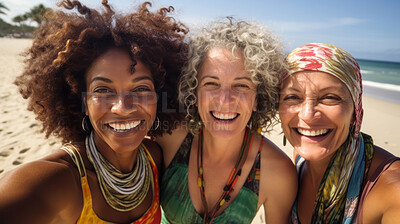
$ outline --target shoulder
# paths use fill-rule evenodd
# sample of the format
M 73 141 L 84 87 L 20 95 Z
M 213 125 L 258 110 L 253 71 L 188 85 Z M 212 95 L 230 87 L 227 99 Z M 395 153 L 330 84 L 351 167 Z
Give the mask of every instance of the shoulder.
M 167 133 L 165 133 L 161 136 L 155 138 L 155 140 L 160 146 L 163 152 L 164 162 L 164 167 L 167 167 L 172 160 L 177 151 L 182 143 L 189 132 L 187 126 L 182 124 L 183 125 L 178 125 L 176 129 L 173 130 L 171 134 Z
M 285 175 L 293 176 L 297 176 L 296 170 L 294 165 L 292 161 L 285 152 L 284 152 L 278 147 L 268 139 L 264 137 L 261 137 L 264 139 L 263 148 L 262 146 L 261 156 L 262 166 L 264 166 L 263 170 L 265 170 L 271 175 L 273 175 L 277 173 L 282 173 Z
M 283 191 L 283 187 L 284 188 L 289 191 L 297 191 L 297 172 L 295 167 L 292 161 L 286 154 L 286 153 L 279 149 L 276 145 L 266 138 L 264 138 L 264 142 L 263 147 L 261 153 L 261 180 L 266 190 L 270 190 L 272 194 L 272 192 L 279 191 Z
M 383 171 L 370 192 L 367 196 L 364 206 L 364 217 L 367 216 L 367 219 L 364 220 L 367 221 L 369 217 L 378 218 L 388 223 L 396 223 L 400 217 L 400 160 L 397 160 L 390 165 L 387 169 Z M 369 176 L 375 172 L 381 164 L 385 162 L 388 158 L 393 157 L 393 155 L 379 147 L 375 147 L 374 155 Z M 389 221 L 393 219 L 393 222 Z
M 383 196 L 385 203 L 383 215 L 382 219 L 384 223 L 397 223 L 400 218 L 400 161 L 396 161 L 385 171 L 382 174 L 377 184 L 379 184 L 380 191 Z
M 59 150 L 43 159 L 24 164 L 4 175 L 0 182 L 0 194 L 2 198 L 0 201 L 0 210 L 10 212 L 10 214 L 20 214 L 23 210 L 26 217 L 37 217 L 44 214 L 47 216 L 56 215 L 68 206 L 78 203 L 81 199 L 80 176 L 72 161 L 65 160 L 66 153 L 61 152 Z M 42 214 L 31 214 L 30 211 L 35 211 Z M 41 208 L 39 212 L 34 208 Z
M 297 194 L 298 181 L 297 180 L 297 171 L 291 159 L 287 155 L 268 139 L 264 138 L 264 144 L 261 153 L 260 182 L 259 205 L 263 204 L 265 212 L 268 213 L 266 220 L 267 222 L 276 223 L 287 223 L 293 203 Z
M 146 138 L 143 140 L 143 144 L 145 145 L 154 161 L 158 168 L 158 170 L 161 170 L 163 158 L 163 154 L 160 145 L 156 142 L 152 140 Z

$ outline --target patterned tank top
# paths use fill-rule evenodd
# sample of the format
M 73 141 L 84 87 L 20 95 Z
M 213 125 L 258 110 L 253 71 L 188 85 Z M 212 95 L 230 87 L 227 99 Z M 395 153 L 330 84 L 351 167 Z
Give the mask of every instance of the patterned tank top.
M 163 174 L 161 184 L 161 200 L 162 210 L 163 210 L 161 223 L 188 223 L 193 224 L 198 223 L 202 223 L 203 219 L 196 211 L 192 203 L 189 192 L 188 183 L 188 167 L 191 145 L 192 145 L 193 135 L 188 134 L 175 155 L 172 161 Z M 251 223 L 257 211 L 259 187 L 260 157 L 261 144 L 260 149 L 256 157 L 255 161 L 246 181 L 234 201 L 220 214 L 214 218 L 213 223 L 223 223 L 238 224 Z
M 76 165 L 78 169 L 81 176 L 81 183 L 84 203 L 82 211 L 80 216 L 76 224 L 84 224 L 88 223 L 95 224 L 104 224 L 111 223 L 100 219 L 95 213 L 92 207 L 92 199 L 85 168 L 83 161 L 79 152 L 74 146 L 70 144 L 66 144 L 61 148 L 69 154 Z M 150 162 L 152 168 L 154 184 L 154 193 L 152 205 L 150 207 L 142 217 L 135 221 L 130 223 L 135 224 L 143 224 L 160 223 L 161 219 L 161 211 L 159 201 L 159 191 L 158 174 L 158 170 L 156 165 L 153 159 L 145 146 L 142 144 L 143 147 Z

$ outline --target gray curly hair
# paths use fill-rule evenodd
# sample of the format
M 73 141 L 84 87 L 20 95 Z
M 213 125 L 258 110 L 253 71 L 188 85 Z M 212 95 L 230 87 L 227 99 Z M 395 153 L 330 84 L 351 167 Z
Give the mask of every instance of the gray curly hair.
M 201 29 L 196 35 L 191 38 L 189 46 L 188 59 L 182 70 L 182 74 L 179 83 L 179 100 L 186 108 L 189 130 L 193 133 L 197 133 L 202 125 L 201 120 L 196 105 L 197 100 L 196 91 L 198 84 L 197 74 L 209 50 L 215 47 L 225 47 L 233 50 L 231 51 L 239 50 L 243 53 L 246 69 L 250 75 L 252 81 L 257 88 L 257 110 L 252 113 L 249 123 L 252 131 L 256 131 L 261 128 L 265 131 L 269 131 L 276 116 L 276 105 L 278 102 L 279 92 L 278 87 L 280 78 L 287 73 L 287 67 L 284 60 L 284 56 L 283 46 L 275 35 L 274 36 L 266 26 L 255 23 L 240 21 L 236 21 L 232 18 L 227 18 L 227 20 L 215 21 L 205 28 Z

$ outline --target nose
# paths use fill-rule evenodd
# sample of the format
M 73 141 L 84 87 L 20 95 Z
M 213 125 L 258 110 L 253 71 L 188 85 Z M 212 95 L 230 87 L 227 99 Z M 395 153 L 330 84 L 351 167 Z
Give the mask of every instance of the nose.
M 298 105 L 300 106 L 298 115 L 300 119 L 301 119 L 304 121 L 312 121 L 318 117 L 319 115 L 318 111 L 316 108 L 317 105 L 316 104 L 314 100 L 313 100 L 307 99 L 309 100 L 305 100 L 302 104 Z
M 129 94 L 120 94 L 112 105 L 111 110 L 112 113 L 117 114 L 123 116 L 128 115 L 133 112 L 137 110 L 137 104 L 134 99 L 134 96 L 133 96 Z
M 219 96 L 217 96 L 219 100 L 218 100 L 221 105 L 226 104 L 230 104 L 234 102 L 235 102 L 235 94 L 231 89 L 227 88 L 224 88 L 219 91 Z

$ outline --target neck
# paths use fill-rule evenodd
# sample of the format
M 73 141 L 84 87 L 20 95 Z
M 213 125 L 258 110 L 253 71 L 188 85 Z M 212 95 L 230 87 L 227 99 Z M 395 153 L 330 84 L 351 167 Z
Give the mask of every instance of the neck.
M 209 159 L 213 160 L 217 162 L 228 161 L 232 160 L 236 162 L 238 156 L 242 145 L 245 133 L 245 129 L 235 136 L 228 138 L 214 137 L 211 133 L 206 130 L 203 131 L 203 155 Z
M 96 147 L 97 151 L 109 162 L 117 169 L 123 173 L 127 173 L 131 172 L 133 168 L 136 163 L 138 152 L 138 147 L 134 150 L 129 150 L 125 152 L 121 153 L 120 153 L 112 148 L 107 144 L 95 133 L 94 134 L 94 140 Z
M 310 178 L 309 181 L 311 181 L 313 188 L 315 188 L 317 190 L 327 169 L 331 159 L 333 159 L 333 157 L 330 157 L 330 158 L 326 160 L 316 161 L 306 161 L 304 166 L 303 169 L 304 174 L 307 174 L 308 178 Z

